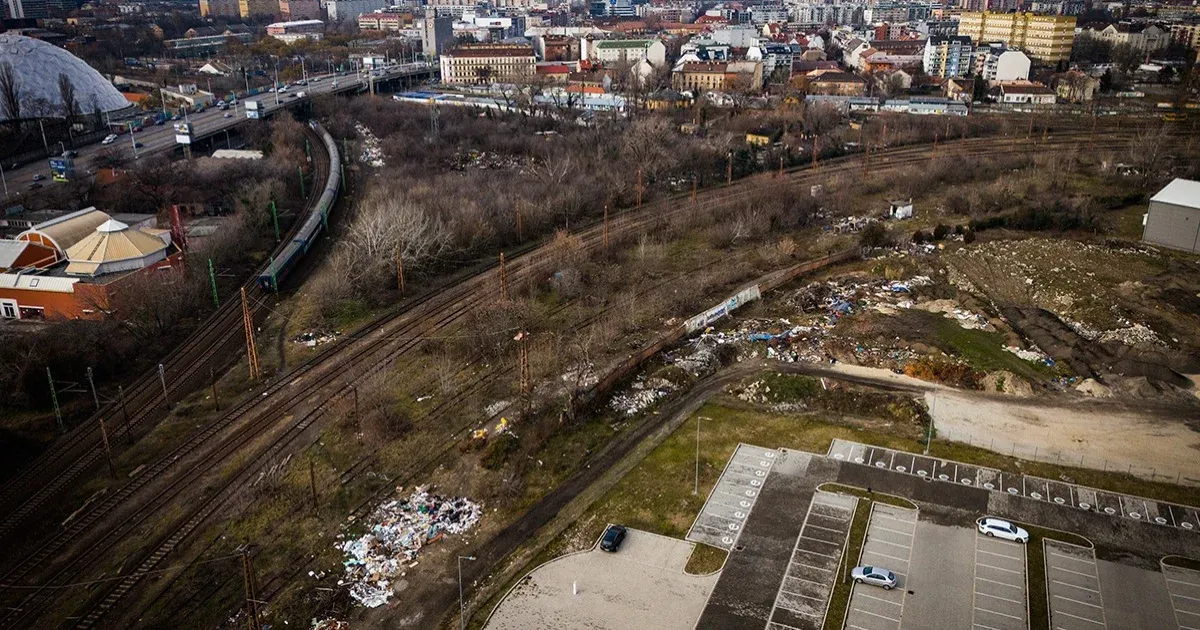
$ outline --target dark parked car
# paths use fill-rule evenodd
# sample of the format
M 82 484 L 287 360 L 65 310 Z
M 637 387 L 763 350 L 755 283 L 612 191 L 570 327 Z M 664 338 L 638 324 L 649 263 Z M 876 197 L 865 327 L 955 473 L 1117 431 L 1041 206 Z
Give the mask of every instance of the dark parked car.
M 606 530 L 600 542 L 600 548 L 605 551 L 612 552 L 617 552 L 626 535 L 627 531 L 626 527 L 619 525 L 610 525 Z

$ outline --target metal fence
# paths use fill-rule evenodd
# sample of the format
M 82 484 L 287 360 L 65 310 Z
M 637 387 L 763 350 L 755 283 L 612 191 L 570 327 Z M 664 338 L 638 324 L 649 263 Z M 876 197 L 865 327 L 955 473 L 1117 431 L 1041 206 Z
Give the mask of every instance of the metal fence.
M 1200 486 L 1200 478 L 1196 470 L 1184 471 L 1162 466 L 1146 465 L 1125 459 L 1109 458 L 1092 454 L 1064 451 L 1016 443 L 1001 439 L 983 438 L 964 432 L 948 429 L 936 428 L 935 439 L 963 443 L 979 448 L 1021 459 L 1064 466 L 1093 469 L 1106 472 L 1121 473 L 1151 481 L 1193 486 Z

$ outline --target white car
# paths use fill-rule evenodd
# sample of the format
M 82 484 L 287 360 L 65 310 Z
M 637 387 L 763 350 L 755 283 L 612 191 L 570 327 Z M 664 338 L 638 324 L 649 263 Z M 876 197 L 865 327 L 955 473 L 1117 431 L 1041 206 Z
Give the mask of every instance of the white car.
M 116 141 L 119 135 L 116 134 L 108 134 L 102 141 L 102 145 L 109 145 Z
M 977 520 L 978 531 L 986 536 L 999 538 L 1024 544 L 1028 542 L 1029 538 L 1029 533 L 1025 530 L 1005 520 L 989 517 L 985 517 Z
M 884 568 L 869 566 L 860 566 L 854 568 L 851 573 L 851 577 L 854 582 L 858 584 L 868 584 L 881 587 L 885 590 L 890 590 L 898 584 L 894 573 Z

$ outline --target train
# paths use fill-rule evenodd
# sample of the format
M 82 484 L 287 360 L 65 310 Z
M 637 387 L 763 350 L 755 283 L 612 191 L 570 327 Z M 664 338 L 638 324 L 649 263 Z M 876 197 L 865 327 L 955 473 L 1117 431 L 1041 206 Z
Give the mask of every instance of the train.
M 320 135 L 328 153 L 330 164 L 329 172 L 322 191 L 317 202 L 303 219 L 303 222 L 291 239 L 258 275 L 258 285 L 265 291 L 276 292 L 280 283 L 293 269 L 316 241 L 318 236 L 327 224 L 328 216 L 336 201 L 341 186 L 340 157 L 337 144 L 329 133 L 314 121 L 309 121 L 309 126 Z

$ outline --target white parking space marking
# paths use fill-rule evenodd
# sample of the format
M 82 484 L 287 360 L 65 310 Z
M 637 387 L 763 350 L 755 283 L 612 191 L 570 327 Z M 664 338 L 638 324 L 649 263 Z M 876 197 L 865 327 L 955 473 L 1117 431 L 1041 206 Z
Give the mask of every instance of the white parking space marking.
M 757 500 L 758 495 L 778 454 L 775 450 L 740 443 L 730 458 L 685 538 L 689 541 L 701 543 L 727 550 L 732 549 L 740 536 L 741 530 Z
M 1200 630 L 1200 572 L 1167 565 L 1163 565 L 1163 574 L 1172 605 L 1177 623 L 1182 630 Z
M 1045 538 L 1043 542 L 1051 627 L 1057 630 L 1081 630 L 1102 629 L 1107 627 L 1100 587 L 1100 581 L 1094 553 L 1091 549 Z
M 975 533 L 975 572 L 973 582 L 973 627 L 983 630 L 1025 630 L 1027 625 L 1026 584 L 1025 579 L 1026 562 L 1024 545 L 995 539 Z
M 885 568 L 895 574 L 897 581 L 895 588 L 888 590 L 868 584 L 855 584 L 852 590 L 846 621 L 847 627 L 855 627 L 867 630 L 896 630 L 900 629 L 912 554 L 913 537 L 918 514 L 917 510 L 876 503 L 872 507 L 872 511 L 859 564 Z
M 846 537 L 858 502 L 854 497 L 817 491 L 811 501 L 772 609 L 767 628 L 786 628 L 792 630 L 820 630 L 828 607 L 828 601 L 841 563 Z

